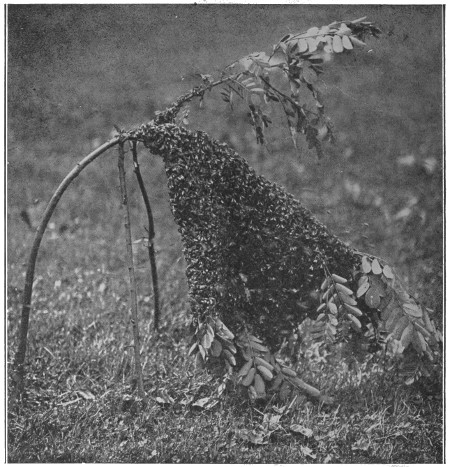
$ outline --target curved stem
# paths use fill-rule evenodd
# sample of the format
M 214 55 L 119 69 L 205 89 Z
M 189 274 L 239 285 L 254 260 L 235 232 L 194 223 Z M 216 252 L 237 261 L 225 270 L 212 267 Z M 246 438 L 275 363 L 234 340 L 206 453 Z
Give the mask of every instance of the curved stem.
M 151 269 L 153 291 L 154 295 L 154 328 L 157 332 L 159 326 L 160 316 L 159 296 L 158 279 L 154 243 L 154 239 L 155 235 L 153 215 L 148 195 L 143 181 L 137 156 L 137 145 L 136 141 L 132 141 L 132 153 L 134 166 L 134 170 L 145 205 L 148 219 L 148 250 Z
M 16 394 L 21 395 L 24 385 L 24 365 L 27 343 L 27 338 L 31 305 L 35 267 L 40 245 L 48 223 L 61 197 L 70 184 L 80 173 L 83 169 L 111 147 L 118 144 L 120 137 L 117 136 L 102 145 L 79 162 L 65 178 L 54 193 L 47 206 L 40 224 L 37 230 L 29 257 L 23 294 L 21 322 L 19 332 L 19 342 L 15 357 L 14 364 L 16 375 Z

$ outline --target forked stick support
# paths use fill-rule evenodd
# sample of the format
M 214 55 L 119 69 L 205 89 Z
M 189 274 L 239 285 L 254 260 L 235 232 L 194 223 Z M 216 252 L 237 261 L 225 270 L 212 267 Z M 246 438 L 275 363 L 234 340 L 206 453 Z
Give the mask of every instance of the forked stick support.
M 24 386 L 24 367 L 27 345 L 27 339 L 29 324 L 35 267 L 40 245 L 49 221 L 60 199 L 73 180 L 92 162 L 109 149 L 119 143 L 120 137 L 116 136 L 96 149 L 77 164 L 61 183 L 54 193 L 47 206 L 40 224 L 36 233 L 28 261 L 23 296 L 21 321 L 19 331 L 19 342 L 14 362 L 16 385 L 16 393 L 18 396 L 23 392 Z

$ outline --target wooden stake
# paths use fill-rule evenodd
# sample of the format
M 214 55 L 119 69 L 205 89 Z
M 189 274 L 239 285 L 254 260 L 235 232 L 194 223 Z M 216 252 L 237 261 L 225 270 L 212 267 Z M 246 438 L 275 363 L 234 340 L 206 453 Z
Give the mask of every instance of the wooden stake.
M 126 238 L 126 243 L 128 267 L 130 286 L 131 314 L 131 320 L 132 324 L 134 341 L 135 371 L 136 381 L 137 379 L 138 395 L 146 405 L 147 399 L 144 391 L 142 369 L 140 355 L 140 343 L 137 300 L 136 281 L 133 258 L 131 230 L 130 223 L 130 216 L 128 204 L 125 173 L 124 162 L 125 155 L 124 148 L 124 140 L 119 141 L 119 152 L 118 163 L 120 187 L 122 202 L 124 208 L 124 223 Z

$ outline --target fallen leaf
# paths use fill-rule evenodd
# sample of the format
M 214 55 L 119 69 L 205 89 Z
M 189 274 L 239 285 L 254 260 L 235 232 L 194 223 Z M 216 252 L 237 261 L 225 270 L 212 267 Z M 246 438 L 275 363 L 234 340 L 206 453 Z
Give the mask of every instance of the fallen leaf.
M 163 405 L 167 404 L 169 405 L 174 404 L 175 401 L 174 400 L 170 395 L 165 392 L 161 392 L 161 396 L 159 396 L 155 398 L 156 402 Z
M 301 434 L 306 437 L 309 438 L 313 435 L 313 431 L 310 429 L 298 424 L 295 424 L 290 426 L 290 429 L 292 432 Z
M 313 454 L 313 453 L 312 449 L 306 446 L 301 446 L 300 449 L 301 451 L 304 455 L 309 457 L 313 459 L 316 459 L 316 454 Z
M 352 451 L 359 450 L 366 451 L 369 449 L 370 445 L 370 441 L 367 439 L 362 438 L 352 445 Z
M 250 431 L 250 430 L 243 429 L 238 431 L 238 436 L 243 440 L 251 443 L 257 445 L 264 445 L 268 444 L 268 441 L 264 439 L 265 437 L 265 433 L 260 431 L 254 430 Z
M 198 407 L 203 408 L 210 402 L 210 398 L 209 397 L 205 397 L 198 400 L 191 405 L 194 407 Z
M 268 427 L 268 429 L 272 431 L 276 430 L 280 427 L 279 422 L 282 415 L 265 414 L 264 417 L 263 421 L 263 425 Z

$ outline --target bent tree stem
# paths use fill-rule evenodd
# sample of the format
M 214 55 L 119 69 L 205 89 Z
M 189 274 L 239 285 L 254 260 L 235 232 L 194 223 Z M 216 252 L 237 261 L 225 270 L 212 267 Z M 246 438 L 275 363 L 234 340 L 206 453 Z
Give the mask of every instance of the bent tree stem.
M 31 307 L 35 267 L 40 245 L 48 223 L 61 197 L 68 187 L 84 168 L 109 149 L 120 142 L 118 136 L 108 141 L 92 152 L 77 164 L 67 176 L 63 180 L 54 193 L 47 206 L 40 224 L 36 232 L 28 262 L 24 288 L 23 293 L 21 321 L 19 330 L 18 347 L 16 352 L 14 361 L 16 390 L 16 395 L 19 397 L 24 388 L 24 367 L 27 345 L 27 339 Z
M 118 163 L 120 187 L 122 202 L 124 209 L 124 223 L 126 238 L 127 259 L 130 285 L 131 315 L 131 320 L 132 324 L 134 341 L 135 375 L 137 381 L 138 395 L 145 404 L 147 401 L 144 390 L 140 354 L 140 343 L 138 313 L 137 298 L 135 270 L 133 259 L 132 242 L 130 222 L 130 216 L 127 196 L 126 181 L 124 163 L 125 154 L 124 149 L 124 141 L 122 138 L 119 143 L 119 152 Z
M 134 172 L 136 176 L 146 209 L 148 220 L 148 251 L 151 270 L 153 291 L 154 295 L 154 329 L 157 331 L 159 327 L 160 313 L 158 279 L 155 252 L 154 241 L 155 233 L 153 215 L 148 195 L 143 181 L 137 156 L 137 141 L 132 141 L 132 151 L 134 167 Z

